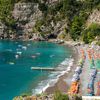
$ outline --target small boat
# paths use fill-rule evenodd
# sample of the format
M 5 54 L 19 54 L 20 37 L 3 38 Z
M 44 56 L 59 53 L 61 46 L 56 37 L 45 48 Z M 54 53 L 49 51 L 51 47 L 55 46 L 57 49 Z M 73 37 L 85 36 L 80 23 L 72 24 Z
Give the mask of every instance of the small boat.
M 55 56 L 54 55 L 50 55 L 51 58 Z
M 40 55 L 40 53 L 36 53 L 36 55 Z
M 25 46 L 23 46 L 22 49 L 26 50 L 28 48 Z
M 13 62 L 9 62 L 10 65 L 14 65 L 16 63 Z
M 33 58 L 36 58 L 36 56 L 34 55 L 30 56 Z
M 16 53 L 20 55 L 23 53 L 19 51 Z

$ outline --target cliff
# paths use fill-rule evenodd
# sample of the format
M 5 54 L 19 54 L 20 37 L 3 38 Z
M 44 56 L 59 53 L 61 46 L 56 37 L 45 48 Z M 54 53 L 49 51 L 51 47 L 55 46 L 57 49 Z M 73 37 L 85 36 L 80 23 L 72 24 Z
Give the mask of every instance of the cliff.
M 0 37 L 3 38 L 18 39 L 29 40 L 43 40 L 51 38 L 57 38 L 69 40 L 71 39 L 75 40 L 79 40 L 84 35 L 80 34 L 86 29 L 93 23 L 95 23 L 100 24 L 100 10 L 96 8 L 100 3 L 99 1 L 95 2 L 93 1 L 92 3 L 88 1 L 84 0 L 74 0 L 76 1 L 70 0 L 47 0 L 36 0 L 33 2 L 32 0 L 26 1 L 28 0 L 16 0 L 17 2 L 10 3 L 9 0 L 8 0 L 9 4 L 13 7 L 10 10 L 8 5 L 7 9 L 9 10 L 9 14 L 7 11 L 6 17 L 4 11 L 4 10 L 6 11 L 7 10 L 2 8 L 2 12 L 4 15 L 2 14 L 0 16 L 1 21 L 0 26 Z M 7 6 L 7 5 L 8 4 L 4 5 Z M 1 17 L 3 16 L 4 18 Z
M 38 8 L 39 5 L 35 3 L 16 3 L 14 7 L 14 9 L 12 13 L 13 16 L 16 21 L 17 19 L 17 24 L 16 22 L 17 26 L 17 34 L 26 36 L 27 38 L 32 38 L 37 39 L 39 37 L 40 38 L 37 33 L 34 33 L 38 35 L 34 35 L 33 32 L 33 28 L 35 25 L 37 20 L 43 19 L 41 18 L 43 17 L 42 13 Z M 28 37 L 27 36 L 28 34 Z
M 87 26 L 91 25 L 92 23 L 96 23 L 100 24 L 100 10 L 98 9 L 94 9 L 93 11 L 88 18 L 87 22 Z

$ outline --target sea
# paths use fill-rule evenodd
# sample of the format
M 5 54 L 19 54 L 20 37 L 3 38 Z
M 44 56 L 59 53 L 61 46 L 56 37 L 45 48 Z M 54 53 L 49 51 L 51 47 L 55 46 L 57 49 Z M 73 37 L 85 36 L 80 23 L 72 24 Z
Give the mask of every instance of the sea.
M 67 68 L 69 65 L 69 63 L 72 63 L 73 59 L 71 58 L 72 54 L 72 49 L 67 46 L 59 45 L 54 43 L 46 42 L 35 42 L 29 41 L 25 42 L 21 41 L 17 41 L 1 40 L 0 43 L 0 100 L 14 100 L 12 99 L 16 96 L 23 95 L 31 95 L 38 94 L 44 91 L 47 87 L 52 86 L 56 83 L 60 76 L 66 73 Z M 63 70 L 61 71 L 50 71 L 36 70 L 32 70 L 31 67 L 42 67 L 59 68 Z

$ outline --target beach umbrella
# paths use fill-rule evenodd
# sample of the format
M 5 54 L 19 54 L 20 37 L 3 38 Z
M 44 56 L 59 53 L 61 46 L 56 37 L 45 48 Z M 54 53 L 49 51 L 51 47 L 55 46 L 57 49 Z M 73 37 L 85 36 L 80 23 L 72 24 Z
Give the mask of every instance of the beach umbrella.
M 94 64 L 90 64 L 90 69 L 95 68 Z
M 80 77 L 78 76 L 74 77 L 72 79 L 73 82 L 76 81 L 80 80 Z
M 96 95 L 99 96 L 100 96 L 100 81 L 98 82 L 97 83 L 97 90 Z
M 95 78 L 97 76 L 93 73 L 90 73 L 90 79 Z
M 95 62 L 96 68 L 100 69 L 100 59 L 97 59 Z
M 97 70 L 95 68 L 91 70 L 91 74 L 92 72 L 95 76 L 97 74 Z
M 80 74 L 82 72 L 82 68 L 81 67 L 77 67 L 75 71 L 76 73 Z
M 87 96 L 93 96 L 93 94 L 87 94 Z
M 95 78 L 94 77 L 90 77 L 89 83 L 94 83 Z
M 70 80 L 73 82 L 74 82 L 77 80 L 75 79 Z
M 94 83 L 92 82 L 88 84 L 87 89 L 89 89 L 94 90 Z
M 95 67 L 94 62 L 94 60 L 92 59 L 88 61 L 90 62 L 90 68 L 95 68 L 94 65 Z
M 76 73 L 72 76 L 75 77 L 80 76 L 78 75 L 80 74 Z

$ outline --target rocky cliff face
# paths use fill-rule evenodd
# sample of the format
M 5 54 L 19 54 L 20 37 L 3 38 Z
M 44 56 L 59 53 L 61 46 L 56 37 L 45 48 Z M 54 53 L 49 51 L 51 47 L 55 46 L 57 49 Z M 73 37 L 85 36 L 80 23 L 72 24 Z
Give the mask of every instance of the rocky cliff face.
M 49 38 L 64 37 L 64 34 L 66 30 L 68 25 L 67 24 L 67 20 L 62 18 L 62 15 L 58 12 L 55 16 L 48 13 L 47 14 L 46 19 L 44 16 L 44 12 L 39 10 L 39 4 L 37 3 L 16 3 L 14 6 L 14 8 L 12 12 L 12 15 L 16 21 L 16 30 L 17 34 L 20 38 L 27 39 L 37 40 L 38 39 Z M 100 11 L 98 10 L 94 10 L 92 14 L 90 14 L 90 15 L 86 23 L 88 27 L 91 23 L 95 22 L 93 23 L 99 23 L 100 25 Z M 52 6 L 52 8 L 55 4 L 58 5 L 56 4 L 62 0 L 47 0 L 45 3 L 48 7 Z M 2 23 L 0 23 L 0 35 L 4 33 L 6 29 L 6 26 Z M 41 0 L 41 3 L 44 3 L 44 1 L 45 0 Z M 41 25 L 41 21 L 43 22 L 44 21 L 43 25 L 42 23 Z M 42 32 L 44 36 L 41 35 Z M 70 36 L 68 35 L 67 37 L 69 38 Z M 36 23 L 38 22 L 40 21 L 40 23 Z
M 92 23 L 96 23 L 100 24 L 100 10 L 96 9 L 92 12 L 92 15 L 91 13 L 87 21 L 87 26 L 88 26 Z
M 5 35 L 6 31 L 6 27 L 7 28 L 0 20 L 0 39 L 2 39 L 6 37 L 6 33 Z
M 15 3 L 14 9 L 12 14 L 15 20 L 17 20 L 17 34 L 30 34 L 30 36 L 33 32 L 32 33 L 33 29 L 33 28 L 37 20 L 40 20 L 42 17 L 42 13 L 38 8 L 38 4 L 32 3 L 17 3 L 16 5 Z

